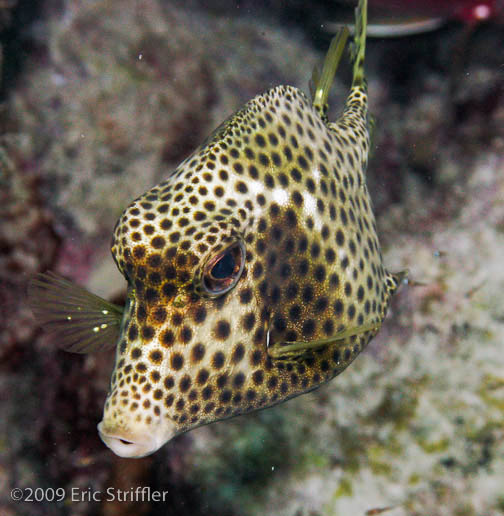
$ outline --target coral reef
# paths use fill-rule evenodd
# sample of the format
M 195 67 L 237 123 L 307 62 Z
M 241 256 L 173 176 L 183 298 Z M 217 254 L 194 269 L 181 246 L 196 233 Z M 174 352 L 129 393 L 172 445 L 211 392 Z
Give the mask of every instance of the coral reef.
M 294 16 L 286 29 L 277 9 L 270 18 L 249 3 L 245 13 L 221 1 L 210 7 L 195 0 L 185 4 L 158 0 L 77 2 L 41 2 L 41 18 L 32 29 L 36 41 L 6 92 L 0 127 L 0 302 L 2 317 L 0 328 L 0 514 L 10 515 L 219 514 L 223 516 L 363 514 L 387 506 L 392 516 L 504 514 L 504 360 L 503 356 L 504 154 L 504 83 L 502 72 L 503 27 L 482 25 L 461 48 L 458 25 L 423 38 L 369 43 L 368 65 L 370 95 L 376 126 L 368 184 L 377 209 L 379 232 L 390 270 L 410 269 L 411 283 L 402 288 L 378 337 L 343 375 L 322 388 L 273 409 L 211 425 L 179 437 L 154 456 L 134 462 L 116 458 L 102 445 L 96 431 L 112 365 L 112 353 L 78 356 L 57 351 L 32 320 L 23 295 L 30 275 L 50 268 L 117 302 L 126 288 L 109 255 L 108 246 L 117 215 L 135 197 L 160 180 L 222 120 L 254 95 L 280 82 L 306 88 L 313 66 L 321 56 Z M 125 490 L 141 485 L 169 493 L 170 503 L 73 500 L 33 503 L 12 502 L 11 488 L 56 488 L 104 491 L 109 487 Z M 333 91 L 333 105 L 344 97 L 346 72 Z

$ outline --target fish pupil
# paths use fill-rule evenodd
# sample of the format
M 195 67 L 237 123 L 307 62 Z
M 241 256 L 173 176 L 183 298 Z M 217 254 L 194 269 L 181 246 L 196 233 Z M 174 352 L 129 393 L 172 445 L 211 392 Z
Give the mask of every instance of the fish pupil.
M 232 275 L 235 269 L 236 264 L 235 259 L 232 252 L 228 252 L 215 264 L 211 271 L 211 275 L 216 279 L 223 279 L 227 278 Z
M 227 292 L 234 287 L 240 278 L 244 268 L 245 256 L 245 249 L 242 242 L 236 242 L 226 249 L 210 258 L 203 269 L 202 286 L 204 291 L 212 297 L 217 297 Z

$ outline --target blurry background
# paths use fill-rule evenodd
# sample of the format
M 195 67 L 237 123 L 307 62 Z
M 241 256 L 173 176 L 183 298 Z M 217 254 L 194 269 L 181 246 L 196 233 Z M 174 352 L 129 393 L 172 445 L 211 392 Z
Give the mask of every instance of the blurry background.
M 377 514 L 375 509 L 389 507 L 389 515 L 504 515 L 504 32 L 502 2 L 412 1 L 400 12 L 393 0 L 370 0 L 374 9 L 370 21 L 389 22 L 385 37 L 414 21 L 436 21 L 434 31 L 369 40 L 366 63 L 372 112 L 376 120 L 368 181 L 388 269 L 409 269 L 414 284 L 402 288 L 380 333 L 361 357 L 340 377 L 318 390 L 272 409 L 208 426 L 178 437 L 150 458 L 131 460 L 116 458 L 99 440 L 97 429 L 113 363 L 113 353 L 79 356 L 57 351 L 35 325 L 25 301 L 26 282 L 36 271 L 54 270 L 107 298 L 121 303 L 125 285 L 110 257 L 109 244 L 115 221 L 131 200 L 162 179 L 226 117 L 259 92 L 283 83 L 307 90 L 312 68 L 321 61 L 337 23 L 352 20 L 351 2 L 192 0 L 0 0 L 1 61 L 0 126 L 0 515 L 202 515 L 243 516 L 268 514 L 298 516 Z M 15 487 L 105 490 L 138 486 L 168 491 L 169 503 L 86 502 L 13 503 L 9 493 Z M 338 114 L 350 85 L 350 66 L 340 68 L 331 96 L 332 118 Z M 477 17 L 474 4 L 486 4 L 488 16 Z

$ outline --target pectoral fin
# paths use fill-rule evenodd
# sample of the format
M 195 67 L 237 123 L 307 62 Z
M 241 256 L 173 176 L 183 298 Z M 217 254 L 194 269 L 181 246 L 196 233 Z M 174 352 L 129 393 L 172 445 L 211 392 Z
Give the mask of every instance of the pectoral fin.
M 268 347 L 268 354 L 272 359 L 285 360 L 296 360 L 308 356 L 312 353 L 327 346 L 343 348 L 349 344 L 344 340 L 349 337 L 356 336 L 366 332 L 378 330 L 380 324 L 376 322 L 364 325 L 345 329 L 328 338 L 309 341 L 293 341 L 280 343 L 276 343 Z
M 54 337 L 55 344 L 60 348 L 70 352 L 81 353 L 89 353 L 114 347 L 118 342 L 123 312 L 123 307 L 110 303 L 103 299 L 51 272 L 39 274 L 31 280 L 28 290 L 28 303 L 33 312 L 38 323 Z

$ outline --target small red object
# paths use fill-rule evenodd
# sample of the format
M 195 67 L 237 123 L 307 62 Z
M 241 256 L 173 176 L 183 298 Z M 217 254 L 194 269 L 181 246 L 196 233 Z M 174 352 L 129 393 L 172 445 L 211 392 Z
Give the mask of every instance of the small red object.
M 497 6 L 497 0 L 369 0 L 370 7 L 374 7 L 383 8 L 391 11 L 417 15 L 448 18 L 456 18 L 468 23 L 480 22 L 488 19 L 492 17 L 496 14 Z

